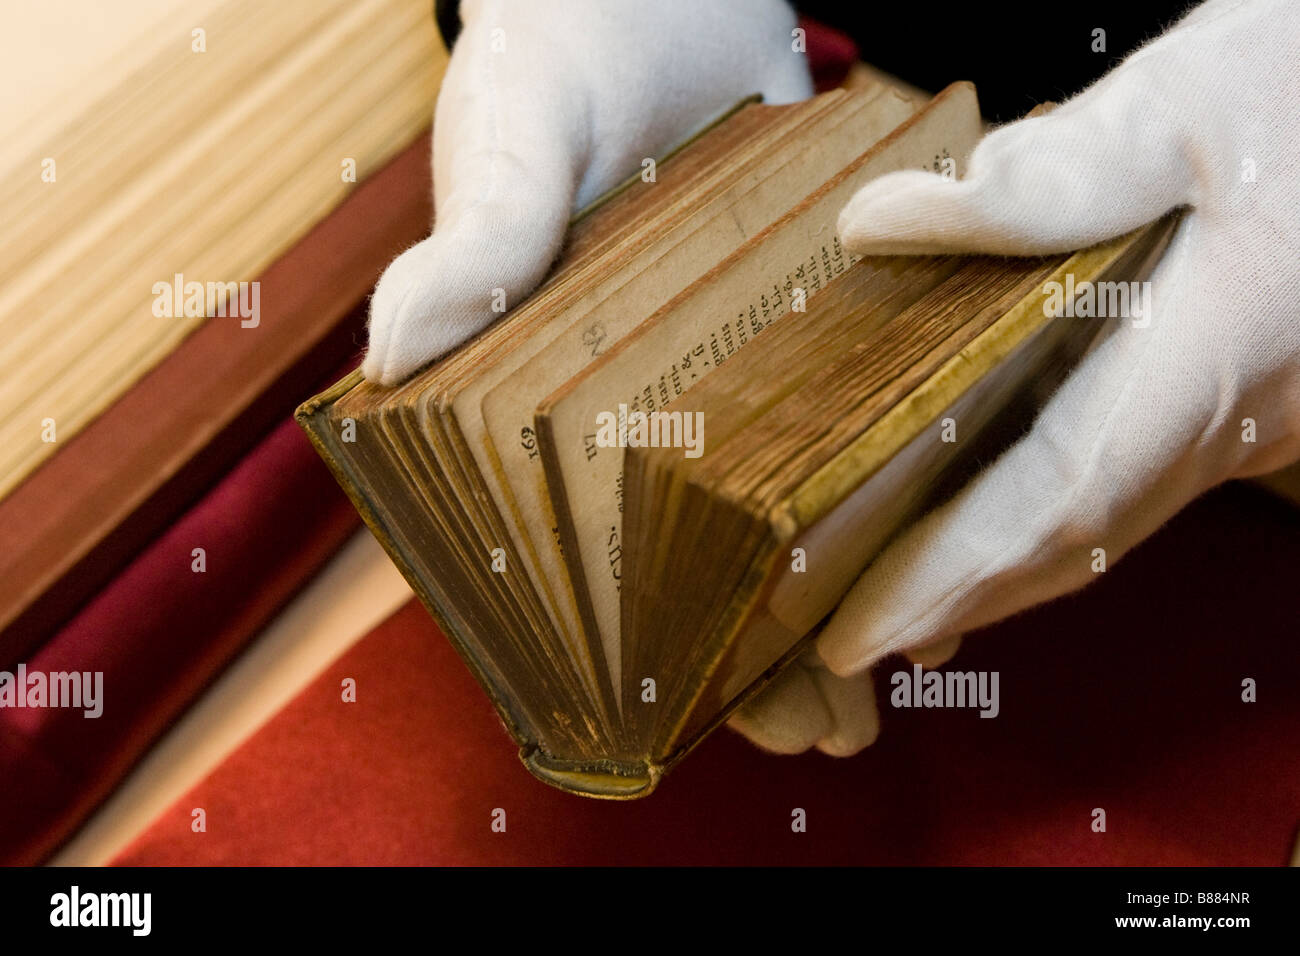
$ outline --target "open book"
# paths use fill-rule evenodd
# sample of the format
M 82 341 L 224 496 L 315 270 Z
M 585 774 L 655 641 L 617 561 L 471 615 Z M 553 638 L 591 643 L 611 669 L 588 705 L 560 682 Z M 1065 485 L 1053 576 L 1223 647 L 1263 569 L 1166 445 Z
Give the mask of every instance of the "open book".
M 667 769 L 791 659 L 889 537 L 949 492 L 1015 434 L 1104 324 L 1095 319 L 1055 318 L 1067 304 L 1045 290 L 1140 279 L 1159 254 L 1172 226 L 1167 220 L 1081 253 L 1037 259 L 949 257 L 850 258 L 834 233 L 838 212 L 859 187 L 886 172 L 907 168 L 959 172 L 983 128 L 973 87 L 957 83 L 923 104 L 881 83 L 784 107 L 747 103 L 575 219 L 564 251 L 544 285 L 487 331 L 395 388 L 376 387 L 355 373 L 300 407 L 297 417 L 368 523 L 490 695 L 531 771 L 551 784 L 596 797 L 633 797 L 648 793 Z

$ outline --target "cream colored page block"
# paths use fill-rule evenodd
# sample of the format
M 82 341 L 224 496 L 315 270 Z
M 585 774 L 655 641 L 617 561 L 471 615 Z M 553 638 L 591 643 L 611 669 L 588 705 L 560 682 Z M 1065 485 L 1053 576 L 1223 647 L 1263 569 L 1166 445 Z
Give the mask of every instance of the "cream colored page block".
M 255 121 L 259 113 L 243 105 L 233 114 L 212 120 L 209 137 L 173 152 L 140 188 L 110 210 L 104 210 L 58 249 L 62 260 L 45 277 L 45 288 L 15 304 L 9 288 L 0 298 L 0 326 L 17 323 L 3 350 L 15 373 L 0 385 L 0 408 L 10 410 L 0 431 L 0 474 L 11 474 L 12 458 L 37 436 L 30 423 L 49 416 L 58 421 L 60 438 L 66 438 L 93 415 L 133 366 L 152 364 L 202 321 L 182 316 L 160 318 L 152 314 L 152 285 L 179 272 L 190 278 L 215 277 L 249 280 L 270 262 L 279 246 L 303 233 L 342 199 L 350 187 L 338 176 L 338 118 L 322 107 L 288 115 L 307 122 L 296 128 Z M 322 96 L 338 96 L 345 111 L 362 116 L 376 97 L 388 96 L 393 83 L 366 74 L 325 86 Z M 408 101 L 407 140 L 423 126 L 424 94 Z M 123 227 L 145 211 L 155 234 L 144 235 Z M 287 85 L 274 91 L 281 110 L 300 95 Z M 407 58 L 395 57 L 407 70 L 424 56 L 414 47 Z M 61 296 L 52 293 L 74 272 L 80 280 Z M 373 140 L 397 149 L 383 129 L 372 129 Z M 373 147 L 349 137 L 348 148 L 359 146 L 363 161 Z M 349 25 L 351 40 L 365 35 L 363 20 Z M 175 237 L 160 250 L 157 230 Z M 213 188 L 223 190 L 222 202 L 210 201 Z M 323 64 L 329 49 L 316 49 Z M 52 364 L 65 374 L 50 376 Z M 171 199 L 159 207 L 157 196 Z M 206 190 L 190 188 L 200 181 Z
M 620 403 L 649 412 L 662 408 L 754 337 L 761 328 L 789 311 L 790 288 L 805 288 L 811 295 L 850 265 L 834 234 L 838 213 L 854 192 L 869 180 L 899 168 L 928 167 L 937 154 L 963 158 L 981 135 L 981 122 L 973 89 L 962 85 L 921 114 L 909 129 L 886 143 L 852 173 L 808 204 L 797 217 L 778 223 L 764 241 L 746 247 L 725 263 L 723 279 L 699 284 L 669 312 L 657 317 L 610 355 L 600 373 L 585 377 L 550 409 L 555 450 L 572 510 L 581 560 L 606 653 L 617 655 L 620 645 L 619 594 L 615 567 L 609 557 L 611 545 L 621 542 L 622 449 L 592 447 L 598 413 L 616 411 Z M 672 410 L 690 413 L 689 403 L 678 402 Z M 703 423 L 704 454 L 708 447 L 707 422 Z
M 546 397 L 661 306 L 775 218 L 773 211 L 787 208 L 841 169 L 868 144 L 892 130 L 914 111 L 904 99 L 888 94 L 867 100 L 863 108 L 840 117 L 827 117 L 828 128 L 818 125 L 805 148 L 792 157 L 783 151 L 757 161 L 752 171 L 720 196 L 676 227 L 657 244 L 654 264 L 629 278 L 623 285 L 588 311 L 525 366 L 490 392 L 482 405 L 489 440 L 510 483 L 516 520 L 541 554 L 541 564 L 551 573 L 568 577 L 554 528 L 556 522 L 539 456 L 524 438 L 532 431 L 534 409 Z
M 891 89 L 898 95 L 911 101 L 918 109 L 922 107 L 932 98 L 932 94 L 902 80 L 895 76 L 862 61 L 857 61 L 852 66 L 842 84 L 842 89 L 851 90 L 881 86 Z
M 368 26 L 364 19 L 346 23 L 343 35 L 307 51 L 310 60 L 260 83 L 256 99 L 232 102 L 227 110 L 210 117 L 196 137 L 176 144 L 151 165 L 147 176 L 131 181 L 126 189 L 89 208 L 77 231 L 48 254 L 26 265 L 19 279 L 0 294 L 0 323 L 13 336 L 5 341 L 5 354 L 31 363 L 52 338 L 61 355 L 78 348 L 97 350 L 97 342 L 85 335 L 105 310 L 117 311 L 128 302 L 144 306 L 131 312 L 163 325 L 151 312 L 153 282 L 116 290 L 113 285 L 153 260 L 154 281 L 168 280 L 188 255 L 198 255 L 230 236 L 265 243 L 267 226 L 286 220 L 311 192 L 320 192 L 331 206 L 349 190 L 337 173 L 337 158 L 324 166 L 317 156 L 337 143 L 338 123 L 325 106 L 360 115 L 391 82 L 372 82 L 368 74 L 323 85 L 318 95 L 304 99 L 295 86 L 297 75 L 321 68 L 338 43 L 352 44 L 365 38 Z M 7 404 L 34 384 L 17 376 L 0 385 L 0 401 Z M 74 275 L 78 278 L 67 303 L 45 297 L 49 287 Z M 152 212 L 149 231 L 124 228 L 146 208 Z M 262 220 L 261 236 L 250 228 L 247 210 L 272 216 Z M 291 187 L 306 171 L 320 178 L 304 190 Z M 260 120 L 272 111 L 283 111 L 282 120 L 271 125 Z M 156 248 L 160 232 L 173 238 L 161 255 Z M 36 322 L 18 320 L 39 310 L 43 301 L 47 307 Z M 221 190 L 222 202 L 209 202 L 213 190 Z M 91 294 L 100 288 L 110 300 Z M 304 109 L 288 110 L 291 101 Z
M 426 4 L 415 0 L 301 0 L 274 4 L 230 0 L 210 6 L 206 54 L 190 51 L 190 25 L 177 35 L 172 20 L 146 32 L 166 34 L 165 55 L 153 43 L 127 44 L 126 52 L 139 57 L 135 71 L 105 72 L 109 87 L 95 86 L 91 112 L 68 120 L 45 140 L 59 165 L 57 183 L 40 182 L 39 147 L 22 161 L 34 172 L 0 180 L 0 210 L 5 211 L 0 272 L 0 359 L 15 372 L 0 385 L 0 495 L 9 490 L 58 445 L 41 441 L 41 420 L 54 418 L 60 441 L 69 438 L 204 320 L 185 316 L 153 316 L 153 284 L 177 274 L 202 282 L 250 281 L 356 187 L 341 178 L 342 159 L 355 159 L 358 179 L 375 170 L 427 126 L 445 58 Z M 175 15 L 187 25 L 203 3 Z
M 250 647 L 167 733 L 53 860 L 53 865 L 103 865 L 109 863 L 167 809 L 204 778 L 344 652 L 413 597 L 403 578 L 370 533 L 361 530 L 290 605 L 283 610 Z
M 4 63 L 5 82 L 0 84 L 0 168 L 10 172 L 16 157 L 26 155 L 67 120 L 91 105 L 102 92 L 128 80 L 139 66 L 172 42 L 187 42 L 190 34 L 222 0 L 133 0 L 123 3 L 109 3 L 102 0 L 47 0 L 6 5 L 4 29 L 0 33 L 0 63 Z

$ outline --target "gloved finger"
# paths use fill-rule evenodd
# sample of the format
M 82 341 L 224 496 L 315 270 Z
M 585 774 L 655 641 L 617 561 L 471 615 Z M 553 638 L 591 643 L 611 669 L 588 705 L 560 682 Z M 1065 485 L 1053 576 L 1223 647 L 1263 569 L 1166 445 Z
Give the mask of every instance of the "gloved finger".
M 909 661 L 915 664 L 921 664 L 924 669 L 933 669 L 943 665 L 953 658 L 960 648 L 962 640 L 961 635 L 954 635 L 921 645 L 907 648 L 904 652 Z
M 1098 345 L 1045 406 L 1029 433 L 968 484 L 956 497 L 921 520 L 888 548 L 854 584 L 816 643 L 818 654 L 836 674 L 856 673 L 890 653 L 975 629 L 1087 584 L 1195 496 L 1227 476 L 1241 441 L 1235 430 L 1221 428 L 1231 413 L 1220 404 L 1227 394 L 1195 322 L 1179 321 L 1208 294 L 1185 264 L 1192 256 L 1184 227 L 1152 280 L 1154 315 L 1148 327 L 1127 321 Z
M 833 731 L 831 710 L 810 670 L 799 659 L 787 667 L 763 690 L 732 715 L 727 724 L 762 749 L 781 754 L 794 754 L 808 750 Z
M 879 717 L 871 674 L 865 673 L 843 677 L 833 674 L 810 650 L 789 666 L 767 688 L 729 719 L 730 726 L 764 749 L 783 754 L 799 753 L 814 747 L 831 756 L 851 756 L 875 741 L 879 730 Z
M 382 276 L 370 302 L 370 345 L 362 367 L 367 380 L 393 385 L 496 320 L 538 284 L 559 251 L 583 171 L 587 126 L 580 109 L 556 107 L 574 94 L 560 80 L 521 87 L 516 81 L 503 82 L 497 73 L 518 71 L 540 55 L 518 38 L 509 56 L 493 53 L 488 39 L 468 30 L 459 39 L 440 94 L 435 125 L 436 224 L 432 235 L 399 255 Z
M 520 302 L 543 278 L 559 250 L 570 215 L 636 171 L 643 158 L 659 155 L 748 94 L 760 92 L 773 104 L 799 99 L 812 93 L 806 57 L 791 48 L 794 11 L 782 0 L 717 0 L 703 6 L 691 0 L 663 0 L 651 5 L 603 0 L 567 0 L 563 5 L 514 1 L 463 5 L 464 24 L 439 95 L 434 137 L 434 170 L 437 222 L 433 236 L 403 253 L 385 272 L 371 301 L 370 348 L 362 367 L 367 379 L 392 385 L 464 341 Z
M 973 252 L 1014 255 L 1055 253 L 1081 248 L 1134 229 L 1174 207 L 1196 201 L 1193 159 L 1183 147 L 1181 123 L 1165 118 L 1155 121 L 1171 79 L 1161 70 L 1165 57 L 1157 49 L 1131 59 L 1079 96 L 1046 114 L 1027 117 L 988 134 L 973 151 L 967 168 L 953 178 L 920 171 L 898 171 L 875 180 L 858 191 L 841 212 L 837 229 L 848 250 L 857 255 Z
M 874 742 L 879 732 L 879 715 L 871 673 L 866 671 L 846 676 L 836 675 L 823 666 L 812 671 L 812 677 L 831 715 L 831 729 L 816 742 L 817 749 L 831 756 L 841 757 L 854 755 Z

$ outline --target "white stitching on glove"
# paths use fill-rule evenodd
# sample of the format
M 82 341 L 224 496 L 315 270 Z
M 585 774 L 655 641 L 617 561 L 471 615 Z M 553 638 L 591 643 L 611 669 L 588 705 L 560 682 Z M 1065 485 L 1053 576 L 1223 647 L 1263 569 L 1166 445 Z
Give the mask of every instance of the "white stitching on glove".
M 1300 5 L 1291 0 L 1212 0 L 1077 97 L 1049 114 L 1013 123 L 988 135 L 974 151 L 964 180 L 952 183 L 922 172 L 898 172 L 863 187 L 842 212 L 838 228 L 849 250 L 862 255 L 962 251 L 1019 254 L 1063 252 L 1121 234 L 1181 204 L 1191 208 L 1152 277 L 1150 317 L 1124 321 L 1089 354 L 1040 413 L 1030 432 L 945 506 L 935 510 L 889 547 L 855 584 L 815 643 L 815 652 L 839 681 L 866 681 L 866 669 L 883 656 L 979 628 L 1093 581 L 1093 548 L 1104 548 L 1110 565 L 1194 498 L 1221 481 L 1268 472 L 1300 458 Z M 877 721 L 836 705 L 846 694 L 817 694 L 804 669 L 792 669 L 732 723 L 772 749 L 847 752 L 841 741 L 866 739 L 856 729 Z M 1245 441 L 1247 418 L 1255 422 L 1255 442 Z
M 392 385 L 501 317 L 492 310 L 495 289 L 503 289 L 510 308 L 538 284 L 558 253 L 570 215 L 639 169 L 643 158 L 658 156 L 747 95 L 760 91 L 769 104 L 806 99 L 812 92 L 806 57 L 791 50 L 795 15 L 784 0 L 566 0 L 561 4 L 514 0 L 464 0 L 461 11 L 463 24 L 438 99 L 434 136 L 435 229 L 433 235 L 404 252 L 385 271 L 370 302 L 370 346 L 362 367 L 367 379 Z

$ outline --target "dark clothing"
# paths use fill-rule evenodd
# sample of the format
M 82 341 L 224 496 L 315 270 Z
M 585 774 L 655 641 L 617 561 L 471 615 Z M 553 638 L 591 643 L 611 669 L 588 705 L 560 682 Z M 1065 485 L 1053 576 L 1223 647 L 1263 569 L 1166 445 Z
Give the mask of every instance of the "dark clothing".
M 969 80 L 975 83 L 985 116 L 1000 123 L 1021 116 L 1039 102 L 1064 100 L 1106 73 L 1128 53 L 1160 32 L 1194 4 L 1186 0 L 1092 0 L 1086 3 L 993 4 L 976 0 L 922 0 L 912 9 L 896 3 L 836 0 L 795 0 L 801 13 L 848 33 L 858 45 L 863 60 L 925 90 L 936 91 L 956 80 Z M 449 49 L 460 31 L 459 0 L 434 0 L 435 19 Z
M 1194 4 L 1188 0 L 1090 0 L 1084 3 L 997 4 L 972 0 L 923 0 L 910 8 L 895 2 L 845 2 L 841 0 L 796 0 L 799 12 L 848 33 L 857 42 L 862 60 L 932 93 L 959 79 L 975 83 L 984 116 L 999 123 L 1015 119 L 1042 101 L 1063 101 L 1108 72 L 1131 51 L 1160 33 Z M 1105 30 L 1105 52 L 1094 52 L 1094 30 Z
M 459 0 L 434 0 L 434 20 L 448 50 L 451 49 L 460 31 Z

